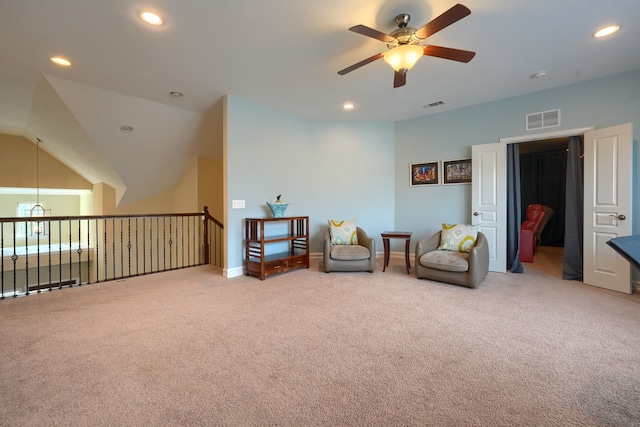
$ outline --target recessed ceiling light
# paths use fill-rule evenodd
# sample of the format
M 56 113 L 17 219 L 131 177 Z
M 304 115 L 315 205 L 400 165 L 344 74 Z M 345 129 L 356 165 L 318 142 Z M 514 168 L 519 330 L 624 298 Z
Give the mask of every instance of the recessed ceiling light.
M 131 126 L 127 125 L 124 125 L 120 127 L 120 131 L 124 133 L 132 133 L 134 130 L 135 129 Z
M 533 79 L 540 79 L 546 76 L 547 74 L 547 72 L 545 71 L 540 71 L 533 74 L 528 78 Z
M 598 38 L 604 37 L 612 34 L 616 32 L 620 29 L 620 26 L 616 25 L 612 25 L 610 26 L 604 27 L 600 29 L 593 34 L 593 37 Z
M 67 59 L 63 57 L 57 56 L 55 57 L 51 57 L 50 60 L 56 64 L 61 66 L 65 66 L 66 67 L 71 66 L 71 62 Z
M 343 106 L 344 109 L 347 110 L 352 110 L 356 107 L 355 106 L 352 102 L 346 102 Z
M 143 11 L 140 16 L 143 20 L 148 23 L 152 25 L 160 25 L 164 22 L 163 21 L 162 17 L 155 13 L 147 11 Z

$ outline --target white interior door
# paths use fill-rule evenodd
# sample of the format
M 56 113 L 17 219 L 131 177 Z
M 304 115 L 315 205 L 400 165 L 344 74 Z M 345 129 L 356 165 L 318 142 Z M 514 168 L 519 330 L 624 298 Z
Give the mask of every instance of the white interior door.
M 605 243 L 612 238 L 631 234 L 632 220 L 631 215 L 632 125 L 629 123 L 613 127 L 589 131 L 585 133 L 584 146 L 584 283 L 608 289 L 631 294 L 632 289 L 630 264 Z
M 479 225 L 481 232 L 486 235 L 489 245 L 489 271 L 506 272 L 506 179 L 506 144 L 500 143 L 475 145 L 472 146 L 472 224 Z

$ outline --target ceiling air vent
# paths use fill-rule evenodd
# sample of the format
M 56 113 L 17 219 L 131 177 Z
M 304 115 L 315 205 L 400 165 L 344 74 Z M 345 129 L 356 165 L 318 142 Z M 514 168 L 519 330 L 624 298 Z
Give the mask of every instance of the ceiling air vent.
M 526 129 L 527 131 L 560 126 L 560 109 L 555 109 L 557 110 L 553 110 L 542 112 L 534 113 L 526 115 Z
M 444 104 L 444 101 L 436 101 L 438 102 L 434 102 L 427 104 L 423 105 L 423 108 L 430 108 L 439 106 Z

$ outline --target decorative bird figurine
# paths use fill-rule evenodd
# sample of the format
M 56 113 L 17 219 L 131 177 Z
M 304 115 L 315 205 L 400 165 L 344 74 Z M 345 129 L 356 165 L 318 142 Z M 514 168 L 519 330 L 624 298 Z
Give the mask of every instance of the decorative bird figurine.
M 281 194 L 277 196 L 276 199 L 276 203 L 281 203 L 280 197 L 281 199 Z

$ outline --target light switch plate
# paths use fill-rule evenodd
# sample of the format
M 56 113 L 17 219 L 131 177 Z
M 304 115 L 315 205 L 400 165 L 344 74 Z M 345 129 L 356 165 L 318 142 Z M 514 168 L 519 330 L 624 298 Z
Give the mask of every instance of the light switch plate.
M 245 208 L 245 200 L 233 200 L 232 203 L 232 208 L 235 209 L 241 208 Z

